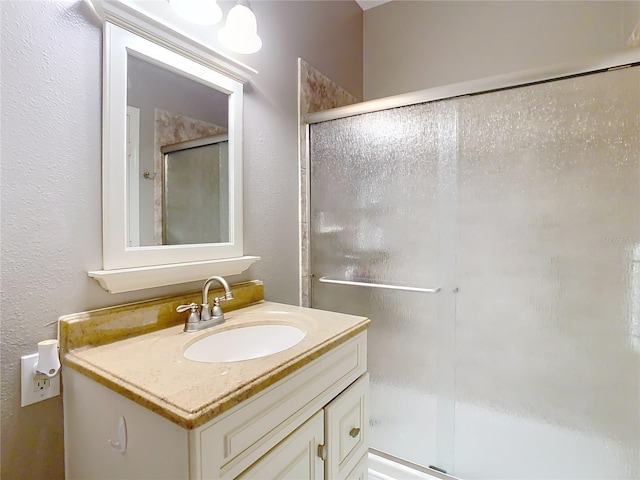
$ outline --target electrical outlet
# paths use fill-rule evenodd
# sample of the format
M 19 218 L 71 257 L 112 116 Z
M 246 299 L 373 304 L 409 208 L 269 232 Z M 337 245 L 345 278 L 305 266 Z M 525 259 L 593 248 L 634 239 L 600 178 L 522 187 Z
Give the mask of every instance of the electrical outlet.
M 38 361 L 38 353 L 21 357 L 21 406 L 23 407 L 50 398 L 54 397 L 60 394 L 60 374 L 50 378 L 42 374 L 35 375 L 35 368 Z
M 50 379 L 44 375 L 39 374 L 34 377 L 33 388 L 33 392 L 37 392 L 50 388 Z

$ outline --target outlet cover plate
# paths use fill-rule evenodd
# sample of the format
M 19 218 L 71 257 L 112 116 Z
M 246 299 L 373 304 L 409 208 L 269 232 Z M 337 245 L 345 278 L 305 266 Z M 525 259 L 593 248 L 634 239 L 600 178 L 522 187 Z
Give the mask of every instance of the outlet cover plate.
M 36 365 L 38 361 L 38 353 L 21 356 L 21 408 L 43 400 L 60 395 L 60 373 L 49 379 L 48 386 L 40 380 L 45 385 L 39 384 L 34 376 Z

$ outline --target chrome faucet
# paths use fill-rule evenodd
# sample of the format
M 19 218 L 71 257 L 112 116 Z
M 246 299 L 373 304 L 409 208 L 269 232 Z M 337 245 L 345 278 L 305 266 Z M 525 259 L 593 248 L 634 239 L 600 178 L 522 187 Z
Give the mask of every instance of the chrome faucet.
M 207 279 L 204 284 L 202 290 L 202 303 L 199 307 L 196 303 L 178 306 L 176 312 L 181 313 L 190 310 L 189 316 L 185 324 L 184 332 L 197 332 L 212 326 L 218 325 L 224 322 L 224 314 L 220 306 L 220 302 L 233 299 L 233 294 L 226 280 L 220 276 L 212 276 Z M 219 282 L 225 290 L 224 296 L 214 298 L 214 305 L 212 311 L 208 301 L 208 294 L 211 284 L 215 281 Z

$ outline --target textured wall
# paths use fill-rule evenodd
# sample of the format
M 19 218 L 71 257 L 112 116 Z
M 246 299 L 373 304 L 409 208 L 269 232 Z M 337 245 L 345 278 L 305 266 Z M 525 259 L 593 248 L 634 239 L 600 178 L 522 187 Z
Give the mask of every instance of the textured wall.
M 110 296 L 85 271 L 101 268 L 101 28 L 81 1 L 4 1 L 0 3 L 2 54 L 1 238 L 2 296 L 1 300 L 2 428 L 1 478 L 63 478 L 63 430 L 61 397 L 20 409 L 19 356 L 34 352 L 38 341 L 56 336 L 55 326 L 49 324 L 63 314 L 196 289 L 199 283 Z M 264 280 L 267 299 L 295 304 L 298 300 L 298 246 L 297 57 L 305 58 L 352 93 L 362 96 L 362 12 L 354 2 L 253 2 L 264 46 L 257 55 L 237 57 L 261 72 L 245 89 L 245 251 L 263 257 L 249 272 L 233 280 L 256 278 Z
M 258 81 L 252 83 L 245 96 L 245 180 L 252 187 L 245 190 L 245 200 L 249 206 L 245 219 L 245 250 L 264 256 L 255 266 L 253 277 L 264 280 L 266 297 L 272 299 L 279 298 L 291 304 L 298 304 L 299 252 L 298 200 L 299 192 L 298 150 L 297 57 L 303 58 L 356 97 L 362 98 L 362 12 L 355 2 L 316 2 L 298 1 L 268 2 L 252 2 L 257 18 L 274 27 L 268 31 L 262 30 L 263 54 L 246 61 L 260 72 Z M 274 58 L 282 59 L 278 64 L 271 63 Z
M 640 1 L 414 1 L 396 0 L 364 12 L 364 86 L 366 100 L 479 78 L 549 65 L 577 62 L 588 57 L 622 48 L 640 18 Z

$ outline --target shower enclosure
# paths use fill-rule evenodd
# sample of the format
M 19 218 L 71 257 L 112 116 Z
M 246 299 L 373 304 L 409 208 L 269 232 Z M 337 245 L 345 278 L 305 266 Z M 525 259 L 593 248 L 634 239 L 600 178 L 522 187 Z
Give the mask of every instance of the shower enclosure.
M 368 316 L 372 321 L 369 331 L 369 369 L 371 376 L 371 448 L 423 467 L 434 466 L 462 479 L 640 479 L 640 71 L 638 50 L 604 60 L 592 69 L 583 69 L 502 89 L 479 81 L 479 94 L 466 84 L 372 104 L 370 110 L 348 107 L 310 117 L 310 269 L 313 307 Z
M 187 141 L 161 147 L 163 156 L 162 181 L 162 245 L 173 245 L 207 243 L 223 243 L 229 241 L 229 180 L 228 135 L 222 134 Z M 207 221 L 203 221 L 203 212 L 207 212 Z

